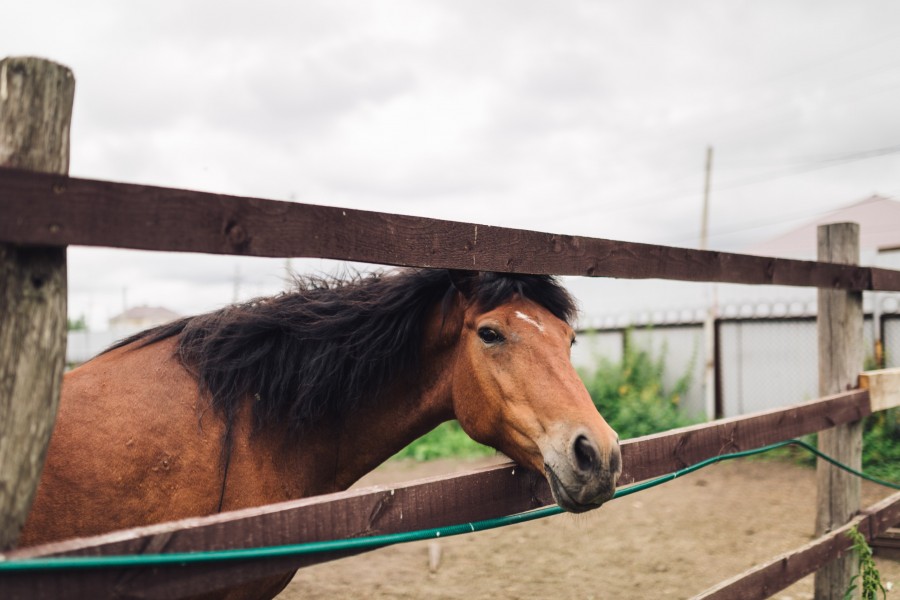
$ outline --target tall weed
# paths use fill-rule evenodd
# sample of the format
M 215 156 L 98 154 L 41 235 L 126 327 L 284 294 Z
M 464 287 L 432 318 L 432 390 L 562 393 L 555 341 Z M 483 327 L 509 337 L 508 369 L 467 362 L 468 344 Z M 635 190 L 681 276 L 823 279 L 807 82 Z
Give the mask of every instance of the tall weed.
M 863 441 L 863 470 L 870 475 L 893 481 L 900 481 L 900 409 L 894 408 L 873 414 L 866 418 L 864 426 Z
M 691 367 L 679 378 L 671 389 L 665 389 L 663 382 L 665 367 L 666 346 L 658 357 L 653 357 L 648 351 L 636 348 L 632 341 L 630 332 L 626 332 L 622 359 L 618 363 L 601 358 L 594 369 L 579 369 L 579 373 L 599 411 L 622 439 L 637 437 L 687 425 L 693 422 L 679 408 L 679 404 L 691 385 Z

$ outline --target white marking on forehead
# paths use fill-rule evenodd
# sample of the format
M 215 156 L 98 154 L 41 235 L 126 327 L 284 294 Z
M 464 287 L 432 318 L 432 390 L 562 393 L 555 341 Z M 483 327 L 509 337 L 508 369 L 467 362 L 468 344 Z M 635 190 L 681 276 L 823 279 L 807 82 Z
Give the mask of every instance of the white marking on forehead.
M 516 317 L 532 325 L 538 329 L 541 333 L 545 333 L 545 327 L 540 323 L 531 317 L 525 314 L 520 311 L 515 312 Z

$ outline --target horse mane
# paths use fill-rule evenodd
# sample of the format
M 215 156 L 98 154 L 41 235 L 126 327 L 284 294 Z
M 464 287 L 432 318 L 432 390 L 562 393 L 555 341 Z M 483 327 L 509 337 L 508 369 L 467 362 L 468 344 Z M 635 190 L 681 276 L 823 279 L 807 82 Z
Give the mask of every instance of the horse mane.
M 176 357 L 198 380 L 202 390 L 209 393 L 213 408 L 224 415 L 230 428 L 242 401 L 252 396 L 255 426 L 280 425 L 299 432 L 323 419 L 347 414 L 405 373 L 418 368 L 424 327 L 429 310 L 441 301 L 445 312 L 456 289 L 447 270 L 407 269 L 394 274 L 357 275 L 347 278 L 302 277 L 297 280 L 295 290 L 272 297 L 260 298 L 153 328 L 121 341 L 106 351 L 136 343 L 139 348 L 177 335 Z M 567 323 L 576 315 L 575 301 L 554 278 L 547 276 L 471 272 L 469 296 L 486 312 L 517 294 L 540 304 Z

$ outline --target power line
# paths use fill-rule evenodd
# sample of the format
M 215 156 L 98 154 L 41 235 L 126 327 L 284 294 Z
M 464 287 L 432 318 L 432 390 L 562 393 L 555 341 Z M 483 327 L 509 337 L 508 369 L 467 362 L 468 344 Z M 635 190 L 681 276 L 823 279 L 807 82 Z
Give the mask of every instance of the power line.
M 760 79 L 743 87 L 741 91 L 745 91 L 764 84 L 794 76 L 800 73 L 811 70 L 844 58 L 847 56 L 859 53 L 873 48 L 895 39 L 900 38 L 900 33 L 894 32 L 866 44 L 850 47 L 828 55 L 815 60 L 765 78 Z
M 884 156 L 900 153 L 900 144 L 887 147 L 847 154 L 815 161 L 788 169 L 780 173 L 772 173 L 757 177 L 752 177 L 734 181 L 721 185 L 717 185 L 713 188 L 720 191 L 738 188 L 792 176 L 808 172 Z
M 758 229 L 769 227 L 776 224 L 795 221 L 814 217 L 820 213 L 820 209 L 815 209 L 780 216 L 757 220 L 731 229 L 714 231 L 709 234 L 710 239 Z M 661 242 L 663 244 L 685 245 L 691 243 L 696 235 L 683 234 L 685 235 L 679 235 L 677 239 L 674 236 Z
M 712 191 L 726 191 L 759 184 L 802 174 L 809 172 L 890 155 L 900 153 L 900 144 L 879 148 L 837 155 L 799 164 L 793 159 L 782 159 L 794 165 L 777 172 L 756 176 L 736 179 L 718 184 L 712 184 Z M 564 218 L 601 209 L 605 210 L 607 214 L 628 211 L 652 206 L 686 197 L 696 197 L 697 190 L 685 190 L 681 192 L 658 192 L 630 202 L 622 202 L 615 205 L 606 204 L 580 205 L 562 215 L 556 215 Z
M 784 215 L 775 216 L 754 221 L 749 224 L 742 224 L 741 226 L 725 230 L 720 230 L 709 233 L 709 237 L 714 238 L 726 236 L 762 228 L 769 227 L 776 224 L 813 218 L 819 215 L 826 215 L 834 212 L 839 209 L 833 209 L 823 212 L 817 208 Z M 685 245 L 691 243 L 695 237 L 688 234 L 678 235 L 678 238 L 673 237 L 660 243 L 667 244 Z M 885 193 L 877 195 L 884 197 L 889 197 L 900 193 L 899 189 L 893 193 Z M 890 230 L 879 230 L 869 230 L 869 233 L 884 233 Z
M 822 158 L 796 168 L 792 171 L 748 180 L 736 181 L 722 185 L 714 185 L 712 190 L 723 190 L 734 189 L 804 173 L 811 171 L 884 156 L 900 153 L 900 145 L 895 145 L 870 150 L 848 153 L 830 157 Z M 708 238 L 718 238 L 772 226 L 779 223 L 795 221 L 810 218 L 820 214 L 819 208 L 795 213 L 762 219 L 730 229 L 716 231 L 708 233 Z M 660 242 L 666 244 L 685 245 L 690 244 L 696 240 L 696 233 L 685 233 Z M 658 203 L 656 200 L 638 205 L 632 204 L 625 207 L 619 207 L 611 212 L 649 206 Z M 662 200 L 671 200 L 688 194 L 684 194 L 680 196 L 667 196 Z M 695 192 L 691 192 L 689 196 L 694 196 Z

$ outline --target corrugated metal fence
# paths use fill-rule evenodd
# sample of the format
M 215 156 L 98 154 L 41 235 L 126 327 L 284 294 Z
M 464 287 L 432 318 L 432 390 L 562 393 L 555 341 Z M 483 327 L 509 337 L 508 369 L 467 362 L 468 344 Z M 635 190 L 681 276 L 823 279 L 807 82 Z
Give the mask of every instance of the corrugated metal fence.
M 786 405 L 819 397 L 815 316 L 796 317 L 766 317 L 718 319 L 715 324 L 716 405 L 720 416 L 729 417 Z M 690 373 L 691 386 L 682 401 L 683 409 L 694 418 L 704 417 L 704 369 L 706 360 L 702 322 L 691 323 L 609 328 L 582 332 L 571 359 L 578 367 L 591 368 L 602 360 L 620 363 L 627 334 L 636 349 L 647 351 L 655 358 L 663 356 L 665 364 L 663 385 L 671 388 L 684 375 Z M 874 318 L 870 313 L 865 320 L 866 368 L 876 368 L 875 336 L 882 340 L 884 352 L 884 367 L 900 367 L 900 314 L 884 314 Z

